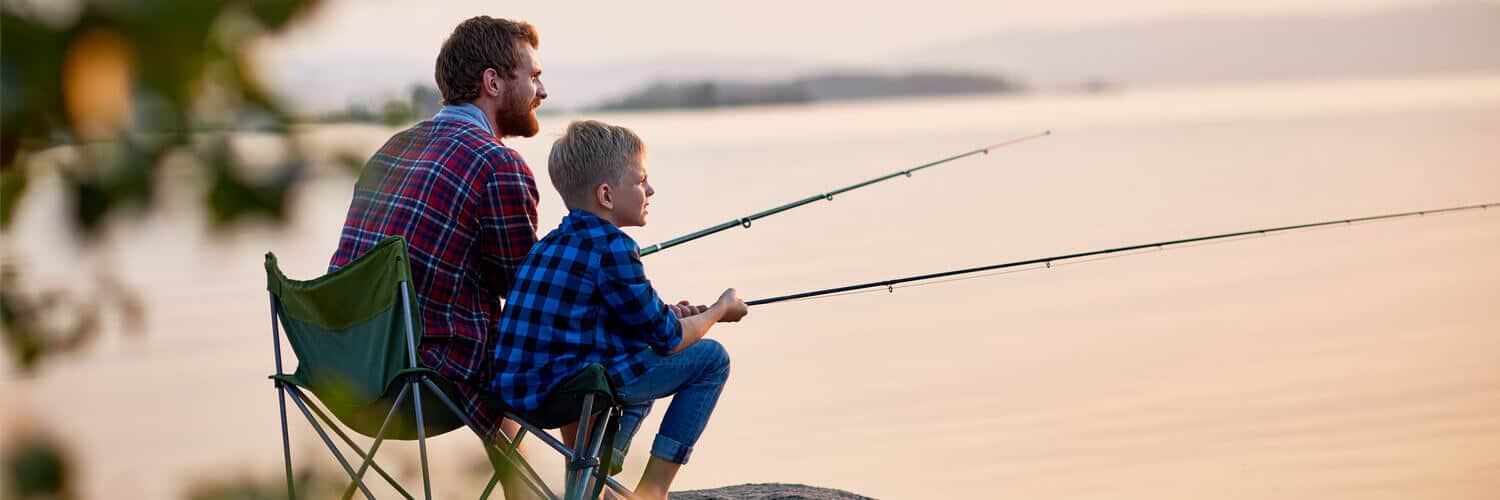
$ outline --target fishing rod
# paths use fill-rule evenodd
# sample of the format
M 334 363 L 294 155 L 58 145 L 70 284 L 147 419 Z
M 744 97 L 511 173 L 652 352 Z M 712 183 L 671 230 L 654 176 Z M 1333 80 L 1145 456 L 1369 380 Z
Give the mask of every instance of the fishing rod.
M 949 162 L 982 153 L 987 154 L 992 150 L 1016 144 L 1052 134 L 1049 130 L 976 149 L 908 169 L 895 172 L 828 192 L 812 195 L 802 199 L 703 229 L 642 248 L 638 254 L 643 257 L 674 246 L 737 227 L 750 228 L 753 221 L 821 200 L 832 200 L 834 196 L 900 176 L 911 177 L 912 173 Z
M 1345 219 L 1269 228 L 1134 245 L 1005 263 L 850 285 L 748 301 L 745 303 L 751 306 L 837 294 L 882 287 L 892 291 L 895 285 L 1023 266 L 1045 264 L 1048 269 L 1058 262 L 1152 248 L 1159 249 L 1166 247 L 1253 235 L 1264 235 L 1301 229 L 1395 219 L 1416 216 L 1432 215 L 1496 207 L 1500 207 L 1500 203 L 1482 204 Z

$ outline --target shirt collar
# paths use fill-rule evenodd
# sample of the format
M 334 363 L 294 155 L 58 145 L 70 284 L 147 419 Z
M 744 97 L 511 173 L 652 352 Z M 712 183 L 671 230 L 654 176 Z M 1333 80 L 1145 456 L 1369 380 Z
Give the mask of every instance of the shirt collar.
M 562 225 L 578 232 L 584 232 L 605 235 L 617 233 L 623 234 L 623 231 L 611 223 L 592 213 L 581 209 L 571 209 L 565 218 Z
M 564 220 L 565 224 L 578 229 L 590 229 L 602 226 L 609 225 L 607 221 L 590 212 L 580 209 L 570 209 Z
M 585 210 L 572 209 L 564 219 L 559 229 L 589 239 L 602 239 L 613 242 L 617 238 L 627 243 L 630 251 L 638 256 L 638 248 L 634 240 L 620 228 L 598 216 Z
M 480 108 L 472 103 L 463 103 L 465 104 L 443 106 L 440 110 L 434 117 L 434 120 L 454 120 L 467 122 L 490 133 L 491 136 L 495 135 L 494 131 L 488 118 Z

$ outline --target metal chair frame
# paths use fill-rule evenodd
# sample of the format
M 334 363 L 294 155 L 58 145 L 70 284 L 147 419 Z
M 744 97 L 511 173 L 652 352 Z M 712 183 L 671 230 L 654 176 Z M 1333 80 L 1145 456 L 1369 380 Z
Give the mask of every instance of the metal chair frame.
M 286 401 L 289 396 L 351 479 L 341 498 L 348 500 L 357 490 L 370 500 L 375 498 L 364 482 L 364 474 L 371 468 L 407 500 L 416 500 L 396 479 L 373 461 L 384 440 L 387 428 L 409 395 L 413 398 L 423 486 L 423 499 L 432 499 L 422 404 L 423 388 L 436 396 L 462 423 L 479 437 L 496 467 L 509 465 L 518 469 L 520 478 L 532 492 L 543 498 L 573 500 L 596 498 L 605 486 L 624 498 L 635 498 L 632 492 L 607 474 L 599 459 L 607 427 L 617 422 L 621 414 L 619 405 L 600 410 L 606 417 L 594 419 L 593 425 L 582 425 L 596 414 L 594 394 L 584 396 L 574 447 L 569 448 L 555 437 L 511 411 L 504 411 L 503 415 L 521 425 L 521 431 L 502 448 L 486 441 L 467 416 L 427 374 L 418 372 L 403 377 L 401 390 L 367 453 L 359 446 L 297 386 L 274 379 L 278 394 L 288 499 L 296 499 L 287 417 Z M 529 432 L 563 456 L 567 464 L 567 473 L 562 497 L 555 494 L 518 452 L 519 443 Z M 407 281 L 399 282 L 400 303 L 407 344 L 409 369 L 421 368 L 416 359 L 416 344 L 409 304 L 411 300 Z M 273 292 L 270 299 L 276 375 L 284 377 L 281 349 L 279 302 Z M 320 420 L 362 460 L 358 470 L 354 468 L 320 424 Z M 500 479 L 500 471 L 497 467 L 479 498 L 488 499 Z M 494 463 L 495 456 L 504 464 Z

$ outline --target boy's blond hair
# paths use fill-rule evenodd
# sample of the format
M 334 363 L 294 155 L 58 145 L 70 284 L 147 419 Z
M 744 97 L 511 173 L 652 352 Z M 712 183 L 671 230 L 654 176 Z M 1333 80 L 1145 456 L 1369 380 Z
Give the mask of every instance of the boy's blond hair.
M 596 187 L 601 184 L 617 184 L 628 170 L 645 152 L 644 142 L 629 129 L 592 120 L 573 121 L 563 135 L 554 142 L 549 157 L 548 171 L 552 184 L 570 208 L 583 208 Z

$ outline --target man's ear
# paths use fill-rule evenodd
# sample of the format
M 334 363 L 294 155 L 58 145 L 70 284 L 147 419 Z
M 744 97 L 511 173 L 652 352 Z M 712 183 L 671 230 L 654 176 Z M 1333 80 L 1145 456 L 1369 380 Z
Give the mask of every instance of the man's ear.
M 612 191 L 611 186 L 607 183 L 600 183 L 594 190 L 594 194 L 599 205 L 603 208 L 613 210 Z
M 487 68 L 482 74 L 482 87 L 483 92 L 492 97 L 500 97 L 503 93 L 504 80 L 498 71 L 493 68 Z

